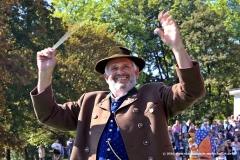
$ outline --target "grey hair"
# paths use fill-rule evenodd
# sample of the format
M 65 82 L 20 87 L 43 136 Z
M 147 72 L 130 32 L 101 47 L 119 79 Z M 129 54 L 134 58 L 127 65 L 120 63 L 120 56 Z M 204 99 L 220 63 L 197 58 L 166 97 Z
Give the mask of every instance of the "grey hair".
M 134 69 L 134 71 L 136 71 L 138 67 L 137 66 L 132 60 L 130 61 L 132 62 Z M 108 62 L 105 67 L 105 72 L 108 76 L 108 69 L 107 71 Z

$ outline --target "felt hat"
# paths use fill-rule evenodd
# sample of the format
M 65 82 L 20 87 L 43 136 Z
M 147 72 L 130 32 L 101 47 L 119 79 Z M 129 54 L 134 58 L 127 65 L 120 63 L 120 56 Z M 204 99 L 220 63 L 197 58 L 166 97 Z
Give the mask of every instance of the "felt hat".
M 96 63 L 95 68 L 96 71 L 102 74 L 106 73 L 105 72 L 105 68 L 109 60 L 117 58 L 128 58 L 134 62 L 139 69 L 140 72 L 144 67 L 145 65 L 145 60 L 139 57 L 133 55 L 131 51 L 126 48 L 119 46 L 115 46 L 117 47 L 112 48 L 109 53 L 107 58 L 102 59 Z

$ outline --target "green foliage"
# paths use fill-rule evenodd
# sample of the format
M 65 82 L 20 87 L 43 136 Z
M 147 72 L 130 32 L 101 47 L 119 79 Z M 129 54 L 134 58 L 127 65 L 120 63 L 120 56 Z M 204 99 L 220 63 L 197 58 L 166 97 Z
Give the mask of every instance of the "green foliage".
M 208 8 L 208 6 L 200 2 L 195 2 L 194 4 L 197 9 L 192 13 L 190 18 L 182 23 L 181 28 L 182 33 L 185 40 L 186 46 L 189 53 L 191 53 L 191 56 L 201 64 L 202 72 L 205 81 L 206 89 L 206 95 L 202 100 L 197 102 L 194 106 L 182 114 L 188 119 L 194 116 L 198 124 L 204 117 L 208 117 L 211 121 L 216 117 L 221 117 L 223 118 L 232 115 L 233 109 L 232 107 L 233 105 L 232 97 L 228 94 L 229 89 L 238 87 L 240 83 L 237 77 L 239 76 L 239 67 L 238 62 L 240 57 L 236 50 L 240 50 L 240 45 L 233 40 L 234 33 L 226 29 L 226 26 L 222 22 L 226 15 L 222 14 L 221 12 L 217 12 Z
M 18 155 L 24 157 L 24 159 L 33 159 L 37 148 L 41 143 L 46 146 L 50 146 L 56 138 L 60 138 L 60 141 L 64 144 L 69 136 L 76 134 L 61 131 L 39 124 L 34 113 L 30 98 L 29 93 L 35 86 L 37 81 L 36 52 L 52 45 L 63 35 L 68 27 L 63 25 L 60 19 L 51 17 L 51 6 L 44 1 L 19 0 L 18 3 L 6 4 L 6 8 L 11 5 L 7 18 L 3 20 L 5 27 L 0 37 L 3 43 L 0 62 L 2 71 L 1 84 L 0 90 L 2 90 L 0 97 L 2 102 L 0 112 L 3 116 L 0 118 L 1 142 L 5 145 L 1 145 L 0 149 L 1 153 L 5 151 L 2 147 L 13 151 Z M 65 42 L 66 46 L 63 45 L 58 48 L 57 55 L 59 62 L 53 77 L 54 81 L 53 85 L 56 89 L 57 99 L 61 102 L 68 100 L 77 100 L 82 93 L 94 90 L 107 89 L 103 77 L 96 72 L 92 72 L 96 61 L 105 56 L 110 47 L 116 44 L 113 39 L 113 34 L 106 33 L 106 27 L 97 27 L 88 25 L 88 27 L 83 25 L 77 33 Z M 6 9 L 4 7 L 2 11 L 4 13 Z M 20 154 L 24 151 L 24 155 Z
M 221 0 L 213 1 L 207 0 L 207 2 L 210 6 L 211 9 L 219 13 L 223 14 L 225 18 L 221 20 L 223 21 L 222 22 L 226 27 L 226 29 L 230 32 L 234 33 L 233 37 L 232 37 L 234 40 L 239 42 L 240 36 L 239 28 L 240 26 L 240 1 L 238 0 Z
M 102 75 L 94 71 L 95 64 L 98 60 L 107 56 L 109 51 L 111 47 L 117 45 L 117 44 L 114 40 L 113 34 L 106 32 L 106 27 L 100 27 L 96 28 L 93 26 L 88 25 L 88 26 L 83 25 L 75 34 L 70 37 L 63 47 L 63 50 L 57 51 L 58 64 L 55 70 L 53 78 L 53 82 L 54 90 L 56 94 L 58 99 L 58 103 L 63 102 L 69 101 L 76 100 L 84 93 L 92 91 L 101 90 L 108 90 L 106 83 Z
M 58 34 L 63 34 L 62 30 L 60 33 L 61 25 L 59 19 L 49 17 L 51 13 L 47 8 L 50 7 L 45 1 L 23 1 L 19 0 L 18 2 L 14 1 L 1 2 L 1 6 L 3 6 L 0 11 L 1 12 L 0 21 L 3 26 L 0 33 L 1 44 L 0 61 L 1 66 L 0 69 L 2 74 L 0 84 L 0 92 L 1 103 L 0 114 L 1 112 L 0 125 L 1 130 L 0 139 L 0 152 L 3 153 L 7 149 L 8 153 L 7 157 L 11 156 L 9 150 L 14 150 L 19 157 L 25 150 L 24 159 L 29 159 L 32 151 L 36 149 L 34 145 L 38 144 L 28 144 L 29 135 L 36 133 L 36 129 L 39 125 L 33 110 L 32 104 L 28 93 L 35 87 L 37 74 L 36 69 L 36 52 L 49 44 L 56 40 Z M 1 153 L 0 158 L 4 155 Z M 53 29 L 58 26 L 56 30 Z
M 61 17 L 63 22 L 72 24 L 75 23 L 79 23 L 96 24 L 95 21 L 99 25 L 102 20 L 102 17 L 104 17 L 105 12 L 111 12 L 110 0 L 103 0 L 99 1 L 93 0 L 84 1 L 78 0 L 52 0 L 53 5 L 54 4 L 55 9 L 54 16 L 59 17 Z

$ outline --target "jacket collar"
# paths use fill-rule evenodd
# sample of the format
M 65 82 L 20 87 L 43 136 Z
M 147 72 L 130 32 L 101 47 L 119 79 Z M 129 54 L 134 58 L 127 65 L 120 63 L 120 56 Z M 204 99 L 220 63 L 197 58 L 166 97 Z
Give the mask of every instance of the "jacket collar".
M 133 103 L 133 102 L 137 100 L 137 91 L 136 87 L 133 87 L 129 92 L 128 90 L 127 96 L 128 94 L 127 98 L 126 98 L 118 109 L 122 108 Z M 101 108 L 105 110 L 111 111 L 110 110 L 110 104 L 111 92 L 97 105 Z

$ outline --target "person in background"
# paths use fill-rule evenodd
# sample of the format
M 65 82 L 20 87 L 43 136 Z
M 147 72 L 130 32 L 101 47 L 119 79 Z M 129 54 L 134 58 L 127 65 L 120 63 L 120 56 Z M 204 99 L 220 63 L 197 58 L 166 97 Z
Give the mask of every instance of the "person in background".
M 59 142 L 60 146 L 60 153 L 59 160 L 63 160 L 64 158 L 64 147 L 61 142 L 60 144 Z
M 225 154 L 224 156 L 224 152 L 221 150 L 218 151 L 218 157 L 217 155 L 216 160 L 227 160 Z
M 60 157 L 61 151 L 61 147 L 59 143 L 59 141 L 57 138 L 56 141 L 50 146 L 53 148 L 54 160 L 58 160 Z
M 235 120 L 233 119 L 232 118 L 231 123 L 232 127 L 237 128 L 237 124 Z
M 213 138 L 214 139 L 216 137 L 214 133 L 214 130 L 209 129 L 209 131 L 208 129 L 209 137 Z
M 188 160 L 187 155 L 183 155 L 182 160 L 187 160 L 187 158 Z
M 235 130 L 236 129 L 232 128 L 231 129 L 229 132 L 229 133 L 231 136 L 232 138 L 234 136 Z
M 203 122 L 200 127 L 200 129 L 203 129 L 204 125 L 204 124 L 208 124 L 208 120 L 209 119 L 205 118 L 204 117 Z
M 234 148 L 236 153 L 234 155 L 234 160 L 239 160 L 240 156 L 239 158 L 240 154 L 240 141 L 239 143 L 237 136 L 232 143 L 232 147 Z
M 178 147 L 179 147 L 180 143 L 179 145 L 180 141 L 185 147 L 185 143 L 183 142 L 183 138 L 181 134 L 179 135 L 177 140 L 175 140 L 175 146 Z
M 228 120 L 226 119 L 225 119 L 223 124 L 225 129 L 227 129 L 229 131 L 231 130 L 227 128 L 229 124 Z
M 183 160 L 181 155 L 183 155 L 179 152 L 176 152 L 175 155 L 175 160 Z
M 219 126 L 218 129 L 218 133 L 220 133 L 220 131 L 223 135 L 224 131 L 224 126 L 221 124 L 217 125 Z
M 175 140 L 173 135 L 172 132 L 171 128 L 168 129 L 168 130 L 170 142 L 171 142 L 173 148 L 175 148 Z
M 204 130 L 208 131 L 210 129 L 207 119 L 204 119 L 204 121 L 201 126 L 201 129 Z
M 179 138 L 179 135 L 181 135 L 181 127 L 179 123 L 179 120 L 176 120 L 174 125 L 172 127 L 172 132 L 175 140 L 176 142 Z
M 185 153 L 185 145 L 184 145 L 182 140 L 179 140 L 179 143 L 176 150 L 177 150 L 177 152 L 181 154 L 181 158 Z
M 218 138 L 217 136 L 218 140 L 220 146 L 224 146 L 226 141 L 225 140 L 223 136 L 223 134 L 224 133 L 220 132 L 218 134 Z
M 188 143 L 189 138 L 189 135 L 190 134 L 186 133 L 182 136 L 184 136 L 183 140 L 184 146 L 185 144 L 185 150 L 184 152 L 186 156 L 187 158 L 189 154 L 189 141 Z
M 234 138 L 238 138 L 239 141 L 240 139 L 240 137 L 239 130 L 237 129 L 234 130 L 234 135 L 233 135 L 231 140 L 232 142 L 236 139 Z
M 226 157 L 227 160 L 233 160 L 233 156 L 232 152 L 233 154 L 233 149 L 231 145 L 232 144 L 231 140 L 227 140 L 227 143 L 226 143 L 224 151 L 225 151 Z
M 224 126 L 223 125 L 221 121 L 222 120 L 217 120 L 217 124 L 220 126 Z
M 211 126 L 210 124 L 210 129 L 213 130 L 217 124 L 217 121 L 215 120 L 213 120 Z
M 224 129 L 224 131 L 223 135 L 225 140 L 231 139 L 230 140 L 232 139 L 232 136 L 230 132 L 229 133 L 227 129 Z
M 72 154 L 73 142 L 73 138 L 72 140 L 71 136 L 67 142 L 67 147 L 66 148 L 67 150 L 68 160 L 70 160 L 71 152 Z
M 45 155 L 46 155 L 44 146 L 41 144 L 38 149 L 39 159 L 40 160 L 44 160 L 45 159 Z
M 238 129 L 240 132 L 240 123 L 238 123 L 236 129 Z
M 234 128 L 231 122 L 230 124 L 229 121 L 232 121 L 230 120 L 225 122 L 224 120 L 225 125 L 223 126 L 227 126 L 223 128 L 227 129 L 228 133 L 229 132 L 233 129 L 231 128 Z
M 182 136 L 183 135 L 186 133 L 188 133 L 189 128 L 186 124 L 186 121 L 182 121 L 181 132 Z
M 189 129 L 192 124 L 191 120 L 189 119 L 186 123 L 186 124 L 188 127 L 188 132 L 189 130 Z

